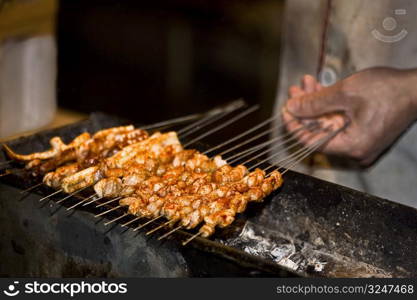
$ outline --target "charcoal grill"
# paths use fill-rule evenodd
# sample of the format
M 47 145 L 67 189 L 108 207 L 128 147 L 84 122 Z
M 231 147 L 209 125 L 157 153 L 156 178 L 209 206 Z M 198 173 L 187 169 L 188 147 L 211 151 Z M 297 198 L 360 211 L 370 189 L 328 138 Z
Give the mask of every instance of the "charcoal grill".
M 42 188 L 22 196 L 21 191 L 36 183 L 24 173 L 18 173 L 0 178 L 0 221 L 2 230 L 0 240 L 0 275 L 5 276 L 61 276 L 65 277 L 104 276 L 182 277 L 187 276 L 263 276 L 286 277 L 292 276 L 315 277 L 417 277 L 417 210 L 292 171 L 285 173 L 285 184 L 261 203 L 254 203 L 230 226 L 217 232 L 210 240 L 197 238 L 184 247 L 180 242 L 189 237 L 190 233 L 180 230 L 165 240 L 159 241 L 155 235 L 146 236 L 143 232 L 120 227 L 118 221 L 107 227 L 102 223 L 118 216 L 118 212 L 112 212 L 99 219 L 93 217 L 98 210 L 81 206 L 69 213 L 65 209 L 81 199 L 81 195 L 75 195 L 73 200 L 56 204 L 57 197 L 46 203 L 38 203 L 40 198 L 51 193 L 50 189 Z M 58 135 L 68 140 L 84 131 L 94 132 L 103 128 L 124 124 L 124 120 L 101 114 L 92 114 L 88 120 L 8 142 L 18 152 L 25 153 L 42 150 L 51 137 Z M 7 160 L 1 153 L 0 161 Z

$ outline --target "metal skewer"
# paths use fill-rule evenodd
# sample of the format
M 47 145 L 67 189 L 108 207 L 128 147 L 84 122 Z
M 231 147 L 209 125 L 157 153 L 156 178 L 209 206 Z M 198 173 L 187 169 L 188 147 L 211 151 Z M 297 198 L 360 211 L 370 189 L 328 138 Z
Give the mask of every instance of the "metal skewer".
M 146 235 L 149 235 L 166 226 L 174 222 L 177 222 L 178 220 L 179 219 L 175 219 L 168 221 L 151 230 L 147 232 L 146 231 Z
M 201 153 L 206 155 L 209 153 L 213 151 L 223 147 L 247 135 L 251 133 L 264 126 L 273 121 L 279 117 L 280 118 L 279 114 L 275 116 L 270 118 L 264 121 L 252 128 L 236 136 L 231 139 L 226 141 L 203 152 Z M 284 125 L 281 122 L 280 124 L 277 129 L 278 129 Z M 293 121 L 292 119 L 291 122 Z
M 287 133 L 283 135 L 278 136 L 267 141 L 235 154 L 229 157 L 226 156 L 225 159 L 230 163 L 236 162 L 237 161 L 241 159 L 243 154 L 246 156 L 261 149 L 262 148 L 271 144 L 275 142 L 282 141 L 281 145 L 282 145 L 288 142 L 287 137 L 291 137 L 292 135 L 297 133 L 300 131 L 309 127 L 309 125 L 303 125 L 302 127 L 298 128 L 295 130 Z M 222 156 L 230 152 L 229 149 L 228 150 L 218 154 Z M 239 147 L 246 144 L 246 142 L 245 142 L 238 145 Z M 235 161 L 235 158 L 239 158 L 237 159 Z
M 256 105 L 251 107 L 234 117 L 225 122 L 218 126 L 204 133 L 183 145 L 184 148 L 209 135 L 231 124 L 236 121 L 253 112 L 259 109 L 260 105 Z
M 274 152 L 274 156 L 278 156 L 280 154 L 284 153 L 288 150 L 292 149 L 297 146 L 300 145 L 304 145 L 302 144 L 304 143 L 299 140 L 297 140 L 299 136 L 298 137 L 298 131 L 297 134 L 292 135 L 290 138 L 281 143 L 272 146 L 272 148 L 264 150 L 256 155 L 251 157 L 245 161 L 240 164 L 244 165 L 253 161 L 259 157 L 260 157 L 265 154 L 271 152 L 273 149 L 278 148 L 287 143 L 294 140 L 296 141 L 286 147 L 275 153 Z M 318 129 L 316 128 L 313 130 L 315 131 Z M 322 130 L 319 127 L 318 130 Z M 251 169 L 253 168 L 248 168 Z
M 183 227 L 182 225 L 179 226 L 166 233 L 158 238 L 158 240 L 161 240 L 167 237 Z
M 143 218 L 142 216 L 138 216 L 133 219 L 125 223 L 121 224 L 121 227 L 124 227 L 134 222 L 139 220 L 139 219 Z
M 95 196 L 97 194 L 94 194 L 82 200 L 70 207 L 66 209 L 68 211 L 75 208 L 76 207 L 86 202 Z
M 264 169 L 264 173 L 273 168 L 275 169 L 273 170 L 287 170 L 286 166 L 290 166 L 294 161 L 294 165 L 298 163 L 308 156 L 312 153 L 324 143 L 320 143 L 320 141 L 316 141 L 313 145 L 306 147 L 304 147 L 300 149 L 293 154 Z M 267 173 L 267 176 L 268 175 L 274 171 L 272 170 L 272 171 Z M 282 166 L 276 166 L 279 164 Z M 280 164 L 283 163 L 283 162 L 286 164 Z M 283 175 L 283 173 L 280 174 Z
M 318 140 L 311 145 L 305 147 L 297 151 L 288 157 L 264 169 L 265 172 L 273 168 L 275 169 L 269 172 L 268 171 L 268 175 L 275 170 L 284 170 L 281 174 L 283 175 L 295 165 L 307 157 L 323 145 L 329 141 L 340 132 L 346 128 L 350 124 L 346 123 L 343 127 Z M 281 167 L 276 165 L 281 164 Z
M 196 238 L 203 233 L 200 232 L 198 232 L 182 243 L 183 246 L 187 245 L 187 244 Z
M 268 161 L 272 158 L 277 156 L 281 154 L 282 153 L 278 152 L 271 155 L 267 158 L 260 161 L 254 165 L 249 168 L 248 169 L 248 170 L 252 170 L 258 166 Z M 303 151 L 305 151 L 305 148 L 302 148 L 298 150 L 292 155 L 296 155 Z M 331 128 L 330 127 L 330 126 L 327 127 L 323 129 L 325 131 Z M 292 156 L 290 156 L 285 159 L 287 159 Z
M 104 223 L 104 226 L 107 226 L 112 223 L 125 217 L 129 215 L 129 213 L 124 213 L 124 214 L 116 218 Z
M 96 208 L 98 208 L 113 202 L 121 199 L 122 197 L 123 196 L 118 196 L 120 197 L 117 197 L 103 203 L 97 205 Z
M 282 139 L 281 135 L 280 137 L 276 137 L 270 140 L 257 145 L 242 151 L 233 155 L 229 157 L 223 157 L 223 159 L 227 160 L 229 164 L 233 163 L 241 159 L 241 158 L 251 154 L 257 151 L 258 151 L 264 147 L 276 142 Z
M 285 170 L 281 173 L 282 175 L 286 173 L 291 168 L 300 161 L 301 161 L 304 159 L 319 148 L 323 145 L 327 143 L 329 141 L 339 133 L 345 129 L 349 124 L 347 123 L 346 125 L 341 128 L 333 132 L 328 136 L 324 138 L 323 137 L 323 141 L 314 146 L 300 158 L 287 167 L 288 166 L 285 166 Z
M 83 204 L 83 206 L 86 206 L 90 204 L 100 200 L 104 198 L 103 197 L 99 197 L 95 199 L 94 198 L 88 202 Z M 95 194 L 93 195 L 97 195 L 97 196 L 99 195 Z
M 219 155 L 221 156 L 230 152 L 238 148 L 260 138 L 261 137 L 266 135 L 274 131 L 278 130 L 278 128 L 273 128 L 273 127 L 269 129 L 250 138 L 241 143 L 234 146 L 218 154 Z M 279 137 L 282 138 L 284 137 Z
M 180 117 L 155 123 L 148 125 L 142 126 L 138 125 L 141 129 L 146 130 L 163 127 L 169 126 L 173 126 L 179 124 L 189 121 L 197 119 L 201 117 L 207 116 L 211 116 L 216 115 L 228 109 L 228 107 L 234 107 L 235 105 L 239 105 L 244 102 L 244 101 L 240 99 L 232 102 L 226 105 L 226 107 L 217 107 L 212 109 L 207 112 L 203 113 L 198 113 Z
M 139 126 L 139 128 L 143 130 L 148 130 L 163 127 L 172 126 L 183 123 L 189 121 L 194 120 L 202 116 L 202 114 L 193 114 L 187 116 L 176 118 L 152 124 L 151 125 Z
M 134 229 L 132 230 L 135 231 L 140 230 L 142 228 L 155 221 L 163 217 L 162 215 L 160 216 L 158 216 L 152 219 L 145 223 L 140 225 Z
M 244 165 L 267 153 L 271 151 L 272 149 L 279 148 L 283 145 L 284 145 L 298 137 L 297 136 L 296 134 L 288 139 L 284 140 L 279 143 L 272 145 L 272 148 L 269 148 L 261 152 L 254 156 L 251 156 L 250 158 L 240 164 Z M 265 147 L 261 147 L 243 155 L 229 162 L 231 164 L 243 159 L 243 158 L 256 152 L 260 150 Z M 286 148 L 280 151 L 279 153 L 285 152 L 286 149 L 295 147 L 296 146 L 303 143 L 297 141 L 296 142 L 291 144 Z M 273 143 L 269 143 L 267 144 L 271 144 Z M 273 141 L 274 139 L 270 140 Z
M 311 151 L 311 149 L 316 147 L 318 144 L 318 148 L 319 147 L 327 141 L 328 137 L 330 137 L 330 133 L 329 135 L 322 138 L 312 143 L 311 145 L 305 146 L 302 147 L 290 155 L 282 159 L 276 163 L 281 165 L 285 163 L 286 164 L 304 155 L 304 153 Z M 330 126 L 325 129 L 326 130 L 327 130 L 331 127 Z
M 281 172 L 281 175 L 283 175 L 291 168 L 297 164 L 301 161 L 302 161 L 307 157 L 318 149 L 322 144 L 320 144 L 312 148 L 304 154 L 296 159 L 292 164 L 288 164 L 279 168 L 284 170 Z
M 53 196 L 59 193 L 63 192 L 63 189 L 61 189 L 59 190 L 54 192 L 40 199 L 39 202 L 41 202 L 51 197 L 52 196 Z
M 271 152 L 272 148 L 271 149 L 267 149 L 261 152 L 254 156 L 252 156 L 248 159 L 245 161 L 240 163 L 241 165 L 245 165 L 255 160 L 265 154 Z M 275 153 L 273 154 L 277 156 L 280 154 L 284 153 L 288 150 L 293 148 L 299 145 L 302 145 L 302 142 L 298 141 L 295 141 L 295 142 L 291 144 L 286 148 Z M 249 170 L 254 169 L 251 167 L 247 169 Z M 252 154 L 251 152 L 250 154 Z M 232 161 L 231 163 L 233 163 Z M 258 150 L 259 152 L 259 149 Z
M 215 122 L 220 119 L 238 109 L 241 108 L 246 105 L 243 101 L 242 101 L 232 105 L 228 108 L 221 110 L 218 114 L 212 115 L 205 117 L 200 120 L 181 129 L 177 132 L 177 134 L 182 136 L 183 137 L 187 136 L 196 131 L 201 129 L 203 127 Z
M 306 154 L 304 153 L 308 153 L 312 151 L 312 149 L 315 149 L 324 143 L 323 142 L 322 140 L 318 140 L 311 145 L 302 147 L 291 155 L 277 162 L 277 164 L 280 164 L 282 169 L 285 165 L 290 164 L 294 161 L 298 161 L 300 157 L 302 157 Z
M 103 212 L 96 215 L 93 217 L 97 218 L 104 215 L 109 213 L 113 211 L 122 207 L 123 206 L 119 205 L 115 207 Z
M 26 193 L 44 184 L 42 183 L 44 182 L 41 182 L 28 188 L 20 192 L 22 194 Z
M 65 197 L 56 202 L 57 204 L 61 203 L 66 200 L 75 195 L 91 186 L 92 185 L 87 185 L 89 186 L 86 186 L 78 190 L 77 190 L 72 193 L 71 193 Z

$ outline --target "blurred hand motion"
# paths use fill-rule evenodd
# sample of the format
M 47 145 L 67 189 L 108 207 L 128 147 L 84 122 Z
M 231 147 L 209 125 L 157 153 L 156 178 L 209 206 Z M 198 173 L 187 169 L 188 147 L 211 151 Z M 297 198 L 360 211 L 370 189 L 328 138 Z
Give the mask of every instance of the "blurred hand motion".
M 309 75 L 303 76 L 300 86 L 293 85 L 289 89 L 289 98 L 282 112 L 284 121 L 297 120 L 288 123 L 287 128 L 290 132 L 303 124 L 304 120 L 311 119 L 319 121 L 325 126 L 331 125 L 332 130 L 337 130 L 349 122 L 348 127 L 337 135 L 320 150 L 324 153 L 348 157 L 357 160 L 363 165 L 370 165 L 386 149 L 417 119 L 417 75 L 415 70 L 400 70 L 389 68 L 372 68 L 354 74 L 328 87 L 322 87 L 315 78 Z M 313 142 L 307 138 L 309 132 L 305 132 L 300 138 L 306 145 Z

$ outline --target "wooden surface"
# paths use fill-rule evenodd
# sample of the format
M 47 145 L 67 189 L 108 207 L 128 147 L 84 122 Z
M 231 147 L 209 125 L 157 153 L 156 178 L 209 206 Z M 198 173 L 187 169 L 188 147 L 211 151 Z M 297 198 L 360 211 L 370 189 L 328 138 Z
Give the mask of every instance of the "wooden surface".
M 22 136 L 30 135 L 37 132 L 47 129 L 55 128 L 79 121 L 88 117 L 88 115 L 86 114 L 68 110 L 62 109 L 58 109 L 56 114 L 52 122 L 45 126 L 36 129 L 31 131 L 24 132 L 3 138 L 0 139 L 0 142 L 16 138 Z
M 0 41 L 11 38 L 26 36 L 51 35 L 55 30 L 55 22 L 58 6 L 58 1 L 54 0 L 34 0 L 30 1 L 4 1 L 0 1 Z

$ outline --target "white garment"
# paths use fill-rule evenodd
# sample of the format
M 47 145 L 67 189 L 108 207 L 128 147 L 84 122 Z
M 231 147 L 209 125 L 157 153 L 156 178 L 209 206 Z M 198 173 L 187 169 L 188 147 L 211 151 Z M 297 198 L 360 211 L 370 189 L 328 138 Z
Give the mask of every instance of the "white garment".
M 298 83 L 303 74 L 317 75 L 323 85 L 329 85 L 354 73 L 370 67 L 383 66 L 401 68 L 417 68 L 417 1 L 405 0 L 352 0 L 348 1 L 322 0 L 288 0 L 286 5 L 285 28 L 279 85 L 275 111 L 279 112 L 288 97 L 287 92 L 290 85 Z M 415 123 L 400 139 L 397 144 L 372 167 L 363 171 L 314 167 L 298 166 L 299 171 L 330 181 L 411 206 L 417 207 L 417 127 Z

